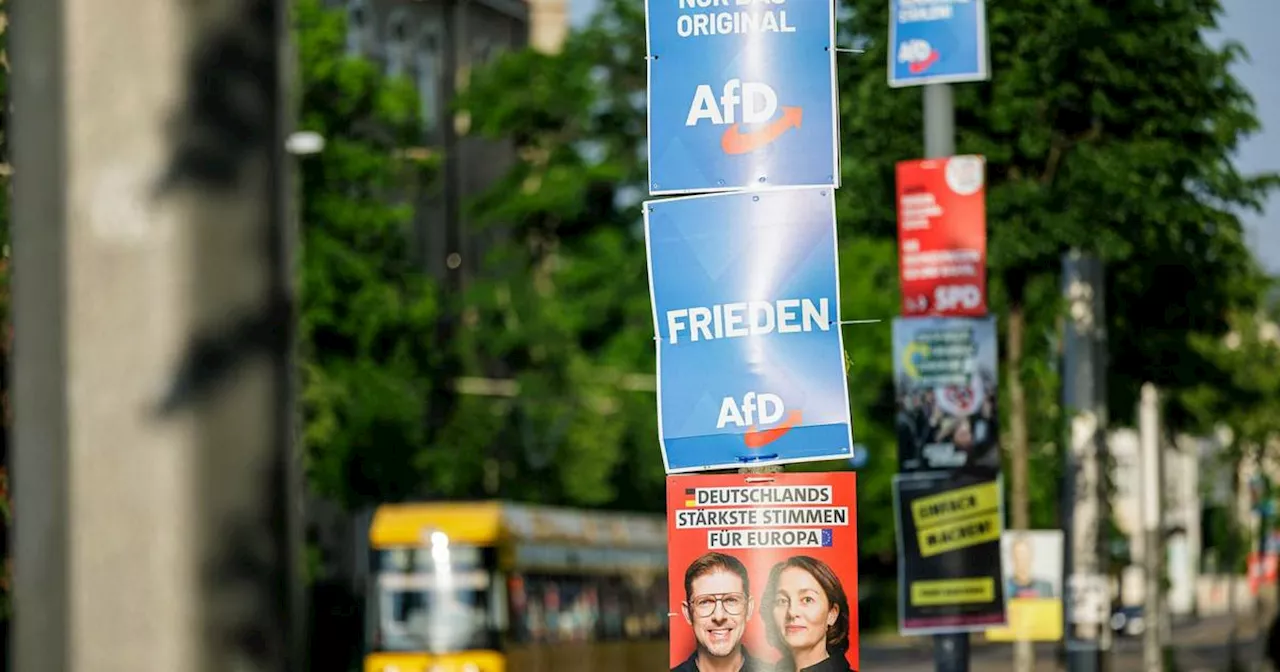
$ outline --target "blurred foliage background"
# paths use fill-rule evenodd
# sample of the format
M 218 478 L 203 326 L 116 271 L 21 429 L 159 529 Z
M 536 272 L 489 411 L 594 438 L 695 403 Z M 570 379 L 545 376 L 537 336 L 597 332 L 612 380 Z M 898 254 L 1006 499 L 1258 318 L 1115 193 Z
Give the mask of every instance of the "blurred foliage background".
M 410 158 L 400 150 L 415 143 L 418 96 L 409 82 L 386 76 L 376 65 L 344 55 L 345 16 L 312 0 L 295 0 L 302 127 L 326 136 L 325 152 L 299 161 L 304 250 L 301 266 L 306 472 L 312 491 L 349 509 L 406 499 L 499 497 L 523 501 L 660 512 L 664 502 L 653 393 L 633 382 L 655 370 L 641 215 L 646 169 L 644 4 L 636 0 L 602 0 L 600 12 L 553 56 L 529 50 L 506 53 L 472 73 L 455 103 L 476 135 L 510 142 L 518 159 L 501 181 L 466 206 L 468 225 L 504 233 L 464 296 L 451 296 L 413 261 L 409 240 L 413 189 L 437 179 L 439 158 Z M 1213 1 L 1004 0 L 989 7 L 993 81 L 956 87 L 958 152 L 987 156 L 991 306 L 1002 331 L 1002 433 L 1007 454 L 1025 457 L 1023 525 L 1057 527 L 1061 442 L 1066 431 L 1058 373 L 1062 324 L 1060 254 L 1073 247 L 1100 254 L 1105 261 L 1111 422 L 1131 423 L 1140 383 L 1153 381 L 1167 392 L 1169 430 L 1205 434 L 1222 423 L 1235 430 L 1233 459 L 1270 444 L 1280 431 L 1280 354 L 1264 327 L 1278 318 L 1271 285 L 1245 241 L 1238 213 L 1258 206 L 1280 177 L 1240 174 L 1231 160 L 1237 145 L 1259 127 L 1249 97 L 1227 68 L 1244 55 L 1237 44 L 1215 49 L 1204 39 L 1222 9 Z M 920 88 L 889 90 L 884 74 L 888 4 L 880 0 L 844 1 L 839 41 L 867 51 L 839 57 L 843 185 L 838 193 L 842 317 L 884 321 L 845 329 L 855 438 L 871 450 L 859 479 L 860 567 L 874 598 L 863 622 L 869 627 L 892 620 L 895 570 L 890 477 L 896 471 L 890 321 L 898 312 L 893 164 L 922 154 Z M 457 375 L 508 379 L 518 384 L 512 396 L 461 395 L 450 384 Z M 0 202 L 0 240 L 8 257 L 7 207 Z M 0 273 L 0 310 L 7 308 L 7 274 Z M 802 468 L 846 469 L 843 462 Z M 1 125 L 0 161 L 7 157 Z
M 465 206 L 468 226 L 504 232 L 464 296 L 452 298 L 408 263 L 404 235 L 410 212 L 394 197 L 405 180 L 432 180 L 434 165 L 395 160 L 415 104 L 410 87 L 342 54 L 342 17 L 300 0 L 299 26 L 304 88 L 303 127 L 330 137 L 330 150 L 303 163 L 307 442 L 312 486 L 349 507 L 397 499 L 493 497 L 580 506 L 662 511 L 662 481 L 653 394 L 626 381 L 653 372 L 654 349 L 639 202 L 645 197 L 645 53 L 643 3 L 602 0 L 600 12 L 554 55 L 527 50 L 506 53 L 471 73 L 455 104 L 475 135 L 511 143 L 518 160 L 500 182 Z M 1076 0 L 1009 0 L 989 8 L 993 82 L 956 87 L 958 152 L 987 156 L 991 304 L 1001 326 L 1003 443 L 1009 456 L 1026 456 L 1022 498 L 1011 506 L 1023 525 L 1056 527 L 1064 416 L 1060 398 L 1061 254 L 1075 247 L 1105 259 L 1111 422 L 1131 423 L 1140 383 L 1152 381 L 1166 391 L 1169 430 L 1199 434 L 1228 422 L 1246 445 L 1262 446 L 1275 434 L 1280 373 L 1274 348 L 1256 336 L 1257 326 L 1275 317 L 1267 279 L 1245 241 L 1238 213 L 1259 206 L 1278 176 L 1240 174 L 1231 160 L 1237 144 L 1258 128 L 1251 100 L 1227 68 L 1243 54 L 1237 44 L 1215 49 L 1202 36 L 1215 25 L 1218 3 L 1136 0 L 1120 6 Z M 887 3 L 856 0 L 844 6 L 839 40 L 866 53 L 839 56 L 843 188 L 838 192 L 842 314 L 847 319 L 880 318 L 882 323 L 846 328 L 855 437 L 870 448 L 870 461 L 859 473 L 862 573 L 892 583 L 895 569 L 890 477 L 896 470 L 889 320 L 898 313 L 893 164 L 922 154 L 920 88 L 890 90 L 885 81 Z M 503 397 L 457 395 L 439 373 L 515 380 L 517 393 Z M 885 589 L 868 624 L 892 619 L 892 590 Z M 432 324 L 446 317 L 464 325 L 441 342 Z M 844 470 L 844 462 L 804 467 Z

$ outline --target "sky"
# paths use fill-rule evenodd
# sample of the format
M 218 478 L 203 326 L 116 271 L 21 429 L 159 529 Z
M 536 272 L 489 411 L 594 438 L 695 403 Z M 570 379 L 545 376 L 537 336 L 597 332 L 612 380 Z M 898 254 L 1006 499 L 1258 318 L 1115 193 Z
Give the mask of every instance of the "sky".
M 598 0 L 568 0 L 570 12 L 570 19 L 571 25 L 575 27 L 582 26 L 589 17 L 595 10 L 598 4 Z
M 1240 147 L 1237 164 L 1243 172 L 1280 171 L 1280 41 L 1275 37 L 1280 31 L 1280 0 L 1221 0 L 1226 11 L 1220 22 L 1220 33 L 1210 36 L 1215 43 L 1230 39 L 1240 42 L 1249 54 L 1249 62 L 1236 64 L 1234 74 L 1252 93 L 1263 129 L 1260 133 L 1249 138 Z M 1263 267 L 1274 275 L 1280 275 L 1280 196 L 1272 196 L 1264 214 L 1242 213 L 1250 244 Z M 582 25 L 598 5 L 598 0 L 569 0 L 571 21 L 576 26 Z
M 1232 39 L 1242 43 L 1249 55 L 1249 62 L 1238 64 L 1234 73 L 1253 95 L 1257 113 L 1263 127 L 1262 132 L 1246 140 L 1239 150 L 1238 165 L 1245 173 L 1264 171 L 1280 171 L 1280 43 L 1275 37 L 1280 27 L 1280 3 L 1273 0 L 1223 0 L 1226 14 L 1220 21 L 1221 35 L 1215 39 Z M 1243 215 L 1249 234 L 1248 239 L 1263 266 L 1274 275 L 1280 275 L 1280 196 L 1273 196 L 1264 215 Z

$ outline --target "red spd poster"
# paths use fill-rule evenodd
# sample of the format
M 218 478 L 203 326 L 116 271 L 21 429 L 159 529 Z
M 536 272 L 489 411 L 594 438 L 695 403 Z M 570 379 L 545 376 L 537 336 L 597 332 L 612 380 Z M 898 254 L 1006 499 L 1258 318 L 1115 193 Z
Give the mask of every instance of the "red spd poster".
M 747 672 L 856 671 L 858 667 L 856 476 L 851 472 L 830 473 L 685 475 L 667 477 L 670 608 L 670 664 L 673 672 L 705 670 L 743 670 Z
M 985 160 L 980 156 L 955 156 L 947 158 L 906 161 L 897 163 L 897 201 L 900 275 L 903 316 L 984 316 L 987 312 L 986 277 Z
M 1276 583 L 1280 572 L 1280 557 L 1275 553 L 1261 554 L 1254 551 L 1249 553 L 1247 563 L 1250 590 L 1252 594 L 1257 595 L 1262 585 Z

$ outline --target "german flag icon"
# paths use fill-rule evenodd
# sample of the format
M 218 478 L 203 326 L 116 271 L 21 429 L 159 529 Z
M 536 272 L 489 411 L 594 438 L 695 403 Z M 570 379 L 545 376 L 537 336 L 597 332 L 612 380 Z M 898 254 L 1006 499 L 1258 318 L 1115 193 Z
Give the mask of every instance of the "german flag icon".
M 686 498 L 685 505 L 687 507 L 696 507 L 695 492 L 695 488 L 685 488 L 685 494 Z

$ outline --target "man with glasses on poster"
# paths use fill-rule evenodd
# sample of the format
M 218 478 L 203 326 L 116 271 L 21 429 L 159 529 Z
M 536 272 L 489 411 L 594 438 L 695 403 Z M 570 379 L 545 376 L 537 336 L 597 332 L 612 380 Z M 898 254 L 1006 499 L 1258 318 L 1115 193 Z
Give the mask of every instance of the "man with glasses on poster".
M 692 655 L 670 672 L 764 672 L 764 667 L 748 653 L 742 643 L 747 623 L 754 610 L 754 603 L 750 595 L 748 573 L 742 562 L 736 558 L 721 553 L 709 552 L 694 560 L 685 571 L 684 583 L 686 600 L 682 603 L 682 614 L 693 630 L 696 646 Z

